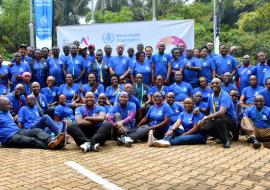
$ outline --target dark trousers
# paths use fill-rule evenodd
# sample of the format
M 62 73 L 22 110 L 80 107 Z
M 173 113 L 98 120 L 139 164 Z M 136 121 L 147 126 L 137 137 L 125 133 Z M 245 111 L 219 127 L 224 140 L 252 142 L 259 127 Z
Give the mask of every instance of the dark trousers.
M 209 135 L 216 138 L 221 139 L 219 140 L 223 143 L 225 143 L 230 137 L 229 131 L 230 132 L 233 134 L 233 138 L 234 140 L 238 140 L 238 136 L 239 134 L 238 129 L 236 125 L 236 122 L 231 118 L 225 115 L 225 116 L 220 117 L 215 119 L 216 120 L 210 120 L 206 122 L 206 125 L 201 128 L 201 132 L 206 135 Z
M 41 129 L 39 128 L 34 128 L 32 129 L 22 129 L 12 136 L 6 144 L 7 147 L 26 148 L 40 148 L 44 149 L 48 148 L 48 144 L 50 141 L 51 140 L 49 135 Z

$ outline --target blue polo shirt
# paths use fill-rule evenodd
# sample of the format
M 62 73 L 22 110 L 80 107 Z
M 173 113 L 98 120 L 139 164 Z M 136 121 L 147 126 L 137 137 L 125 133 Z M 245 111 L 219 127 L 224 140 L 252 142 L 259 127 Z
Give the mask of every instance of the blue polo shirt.
M 23 128 L 28 129 L 30 129 L 34 124 L 38 122 L 41 118 L 39 114 L 39 111 L 36 105 L 32 108 L 31 108 L 27 106 L 23 106 L 19 111 L 18 118 L 18 122 L 23 124 Z
M 11 107 L 11 110 L 16 114 L 18 114 L 20 108 L 26 105 L 26 99 L 24 95 L 21 95 L 21 96 L 17 98 L 14 94 L 16 92 L 12 92 L 6 97 L 9 99 Z
M 96 116 L 100 114 L 100 113 L 104 113 L 106 114 L 105 108 L 101 106 L 97 105 L 95 105 L 91 108 L 89 108 L 85 106 L 81 106 L 75 109 L 75 116 L 79 116 L 83 118 L 88 117 Z M 95 123 L 96 126 L 100 126 L 103 124 L 101 123 Z
M 81 95 L 84 97 L 87 92 L 93 92 L 94 94 L 96 98 L 97 99 L 99 95 L 99 94 L 104 93 L 104 86 L 102 84 L 98 84 L 98 86 L 94 92 L 93 91 L 92 88 L 93 90 L 93 86 L 90 86 L 88 82 L 87 84 L 82 85 L 82 90 Z
M 46 97 L 42 94 L 40 92 L 39 96 L 35 97 L 37 102 L 36 103 L 37 107 L 39 105 L 42 110 L 43 114 L 44 112 L 48 107 L 48 103 Z
M 265 101 L 265 106 L 270 107 L 270 90 L 269 90 L 266 88 L 262 89 L 264 90 L 259 91 L 259 94 L 263 96 Z
M 116 113 L 120 113 L 120 114 L 122 118 L 123 119 L 127 118 L 130 113 L 134 113 L 135 116 L 136 112 L 136 105 L 134 103 L 130 102 L 128 102 L 126 107 L 121 107 L 121 105 L 119 104 L 115 104 L 117 105 L 112 106 L 109 112 L 109 115 L 114 115 Z M 128 127 L 126 128 L 131 129 L 135 127 L 134 125 L 134 121 L 129 121 L 131 122 L 125 123 L 125 127 Z
M 7 86 L 8 80 L 8 71 L 9 67 L 7 65 L 3 65 L 3 63 L 0 67 L 0 75 L 6 74 L 6 77 L 4 78 L 0 78 L 1 84 L 3 84 Z
M 111 86 L 107 87 L 105 93 L 109 100 L 112 105 L 113 105 L 116 99 L 118 93 L 122 92 L 123 90 L 124 92 L 124 87 L 123 85 L 119 85 L 117 89 L 115 89 Z
M 55 85 L 58 86 L 59 86 L 64 83 L 63 66 L 64 62 L 64 58 L 60 58 L 50 57 L 47 59 L 47 63 L 48 71 L 49 76 L 54 76 L 55 80 Z
M 81 57 L 84 61 L 83 69 L 84 67 L 86 70 L 86 72 L 83 78 L 83 83 L 86 83 L 88 80 L 88 75 L 93 72 L 94 73 L 96 72 L 96 68 L 94 67 L 95 63 L 95 59 L 91 56 L 87 56 L 86 58 L 82 57 Z
M 50 104 L 56 101 L 57 101 L 58 94 L 59 88 L 60 87 L 56 87 L 54 86 L 50 88 L 49 87 L 45 87 L 41 89 L 41 94 L 43 94 L 46 98 L 48 104 Z
M 166 86 L 164 86 L 159 90 L 157 86 L 152 86 L 149 90 L 148 95 L 152 96 L 155 94 L 153 93 L 160 92 L 162 95 L 163 96 L 167 95 L 168 91 L 169 93 L 169 88 Z
M 220 107 L 226 107 L 227 109 L 225 114 L 230 117 L 236 120 L 237 120 L 236 110 L 235 109 L 234 105 L 230 96 L 227 92 L 223 91 L 220 92 L 222 93 L 218 96 L 215 96 L 213 92 L 209 97 L 207 107 L 208 109 L 209 107 L 210 111 L 211 114 L 219 111 Z
M 220 56 L 216 56 L 213 58 L 214 68 L 217 74 L 220 76 L 227 72 L 228 72 L 232 73 L 233 69 L 234 71 L 237 65 L 236 61 L 233 59 L 232 58 L 232 57 L 228 55 L 224 56 L 218 55 Z
M 147 113 L 146 117 L 150 119 L 150 121 L 149 125 L 152 126 L 156 125 L 160 123 L 167 117 L 171 118 L 171 117 L 173 114 L 173 112 L 171 108 L 168 104 L 164 102 L 165 103 L 161 103 L 163 104 L 159 106 L 155 105 L 152 105 L 149 109 Z M 169 126 L 169 124 L 163 128 L 162 131 L 167 131 Z
M 184 112 L 184 109 L 182 105 L 178 103 L 174 102 L 171 106 L 170 104 L 171 110 L 172 108 L 173 113 L 170 120 L 170 125 L 173 125 L 177 120 L 179 115 L 183 110 Z
M 20 80 L 18 80 L 16 79 L 16 75 L 22 76 L 21 75 L 25 72 L 30 72 L 31 74 L 31 70 L 30 68 L 27 64 L 23 63 L 22 63 L 19 65 L 18 65 L 14 63 L 10 68 L 9 66 L 9 74 L 12 84 L 13 82 L 12 86 L 12 90 L 14 89 L 16 85 L 20 82 L 22 82 L 21 78 Z
M 254 104 L 254 100 L 255 96 L 259 94 L 260 91 L 264 89 L 262 86 L 257 86 L 254 88 L 250 86 L 249 86 L 245 88 L 244 88 L 241 94 L 241 96 L 244 96 L 245 98 L 245 104 Z
M 191 112 L 191 113 L 186 112 L 188 111 L 184 111 L 179 114 L 178 119 L 181 120 L 181 123 L 184 129 L 184 132 L 186 132 L 190 130 L 194 127 L 195 124 L 199 124 L 197 123 L 205 116 L 201 113 L 197 114 L 196 115 Z
M 21 82 L 20 85 L 21 83 L 24 87 L 25 92 L 26 96 L 30 95 L 32 93 L 32 89 L 31 84 L 33 83 L 29 82 L 30 83 Z
M 175 83 L 169 86 L 169 92 L 173 92 L 175 94 L 175 98 L 177 102 L 181 102 L 186 98 L 187 98 L 193 95 L 193 90 L 190 84 L 182 81 L 183 82 L 177 83 Z
M 254 105 L 245 109 L 243 117 L 247 117 L 251 119 L 254 123 L 257 129 L 258 128 L 265 129 L 270 128 L 270 108 L 265 106 L 263 107 L 261 111 L 257 110 L 257 109 Z
M 67 99 L 67 103 L 71 103 L 73 101 L 72 99 L 77 95 L 80 93 L 80 85 L 75 83 L 73 83 L 71 87 L 68 87 L 67 84 L 64 84 L 60 86 L 58 93 L 60 96 L 60 94 L 64 94 L 65 95 Z
M 132 68 L 132 72 L 135 77 L 139 73 L 143 75 L 143 83 L 148 84 L 146 85 L 150 85 L 151 79 L 151 64 L 147 61 L 145 59 L 144 63 L 141 63 L 137 61 L 135 62 Z
M 65 119 L 68 119 L 74 122 L 75 122 L 75 117 L 73 113 L 73 111 L 69 106 L 65 105 L 62 105 L 60 104 L 56 106 L 54 111 L 54 115 L 60 117 L 60 119 L 61 121 Z
M 77 55 L 75 56 L 66 56 L 65 59 L 64 63 L 66 66 L 67 74 L 72 74 L 74 78 L 74 79 L 78 78 L 82 71 L 85 64 L 85 61 L 81 56 Z
M 239 79 L 240 85 L 240 90 L 239 88 L 240 94 L 244 88 L 249 86 L 250 85 L 249 83 L 249 79 L 251 75 L 255 75 L 255 76 L 257 75 L 257 71 L 255 66 L 249 65 L 248 67 L 244 66 L 238 67 L 236 71 L 236 77 L 240 78 Z
M 170 63 L 171 57 L 169 54 L 163 53 L 165 54 L 161 54 L 157 53 L 159 54 L 154 54 L 152 57 L 153 64 L 152 62 L 153 65 L 154 63 L 154 77 L 158 77 L 156 76 L 160 75 L 165 79 L 167 76 L 168 64 Z
M 267 71 L 270 70 L 270 68 L 266 63 L 264 64 L 258 63 L 256 66 L 256 70 L 257 72 L 256 77 L 257 75 L 258 84 L 259 86 L 263 86 L 264 84 L 264 76 Z
M 115 56 L 111 58 L 110 63 L 110 69 L 111 67 L 113 71 L 114 71 L 116 75 L 120 76 L 124 74 L 128 69 L 128 68 L 132 68 L 130 67 L 132 66 L 128 57 L 123 55 L 121 56 Z
M 226 86 L 223 82 L 222 86 L 222 90 L 227 92 L 229 94 L 231 90 L 237 90 L 238 91 L 237 87 L 233 84 L 231 83 L 230 83 L 227 85 Z
M 104 55 L 103 57 L 103 61 L 109 66 L 110 66 L 110 64 L 112 56 L 110 56 Z
M 207 87 L 204 89 L 200 88 L 202 87 L 196 87 L 198 88 L 194 88 L 193 93 L 194 94 L 198 93 L 196 92 L 201 92 L 202 96 L 202 101 L 207 102 L 208 101 L 208 97 L 210 96 L 212 92 L 211 88 Z
M 5 145 L 11 137 L 15 134 L 20 130 L 16 124 L 15 123 L 12 116 L 11 116 L 10 112 L 4 112 L 0 111 L 0 142 Z
M 201 67 L 201 66 L 197 58 L 192 57 L 192 58 L 189 59 L 187 58 L 184 64 L 183 78 L 184 78 L 183 80 L 188 83 L 192 85 L 197 84 L 199 75 L 199 71 L 196 71 L 188 69 L 185 67 L 189 65 L 193 67 Z
M 4 84 L 0 84 L 0 95 L 4 95 L 8 93 L 8 89 L 7 88 Z
M 207 56 L 206 58 L 201 58 L 198 60 L 200 65 L 201 65 L 201 71 L 199 73 L 199 77 L 203 76 L 204 77 L 206 78 L 208 83 L 212 81 L 213 77 L 212 78 L 212 73 L 215 68 L 213 60 L 211 57 Z
M 31 66 L 32 72 L 32 81 L 38 82 L 39 83 L 41 87 L 45 87 L 46 86 L 47 72 L 47 63 L 43 60 L 34 60 L 34 62 L 30 64 L 33 66 Z

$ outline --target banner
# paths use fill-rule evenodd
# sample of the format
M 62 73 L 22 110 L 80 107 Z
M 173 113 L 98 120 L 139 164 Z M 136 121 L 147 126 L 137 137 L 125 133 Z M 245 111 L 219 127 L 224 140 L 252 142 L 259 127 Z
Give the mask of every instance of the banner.
M 36 22 L 36 48 L 40 49 L 43 47 L 47 47 L 51 49 L 52 45 L 52 40 L 53 20 L 53 0 L 34 0 L 35 24 Z
M 188 49 L 194 48 L 194 20 L 173 20 L 169 21 L 156 21 L 136 22 L 124 23 L 102 24 L 79 25 L 77 26 L 57 26 L 57 43 L 60 48 L 61 49 L 64 44 L 69 44 L 76 40 L 77 40 L 86 45 L 93 44 L 96 46 L 96 50 L 99 49 L 104 49 L 105 44 L 111 45 L 115 54 L 115 49 L 118 43 L 123 43 L 127 49 L 127 47 L 132 47 L 136 48 L 137 43 L 142 43 L 146 46 L 151 45 L 156 53 L 156 46 L 161 42 L 164 42 L 166 45 L 166 52 L 168 52 L 175 47 L 180 43 L 184 43 L 185 47 Z

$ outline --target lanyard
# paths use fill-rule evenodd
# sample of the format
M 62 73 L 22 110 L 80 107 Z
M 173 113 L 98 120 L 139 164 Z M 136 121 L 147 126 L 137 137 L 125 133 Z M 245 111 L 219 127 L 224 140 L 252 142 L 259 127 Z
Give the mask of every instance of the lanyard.
M 57 59 L 57 62 L 54 61 L 54 56 L 52 59 L 53 63 L 55 66 L 57 68 L 59 64 L 59 59 L 55 58 Z
M 214 92 L 212 95 L 212 107 L 215 114 L 216 111 L 216 106 L 220 98 L 222 91 L 220 91 L 219 95 L 216 101 L 214 101 Z
M 41 98 L 39 93 L 39 101 L 37 100 L 36 96 L 32 92 L 33 96 L 34 96 L 36 103 L 36 104 L 39 110 L 41 115 L 43 115 L 43 111 L 42 111 L 42 108 L 41 108 L 40 103 L 41 103 Z M 39 102 L 40 102 L 40 103 Z
M 142 85 L 141 90 L 141 95 L 140 104 L 141 106 L 143 102 L 144 90 L 144 86 L 145 85 L 141 84 Z M 136 88 L 139 92 L 139 90 L 136 82 L 135 86 L 136 84 Z
M 76 55 L 75 62 L 73 62 L 73 59 L 71 55 L 70 58 L 72 65 L 72 74 L 74 77 L 74 71 L 75 73 L 74 68 L 75 70 L 74 64 L 75 64 L 77 60 L 77 56 Z
M 243 70 L 240 74 L 242 76 L 243 73 L 249 68 L 251 67 L 249 66 Z
M 74 90 L 66 84 L 66 87 L 71 91 L 69 92 L 73 93 L 72 101 L 74 101 L 75 97 L 76 94 Z
M 119 92 L 121 92 L 121 91 L 119 84 L 118 87 L 116 91 L 111 95 L 114 96 Z
M 96 63 L 99 69 L 100 75 L 100 81 L 103 82 L 104 82 L 103 78 L 102 69 L 102 62 L 100 65 L 96 60 Z
M 162 93 L 164 88 L 164 84 L 161 89 L 161 90 L 158 91 L 161 93 Z M 157 89 L 158 89 L 158 88 L 157 87 Z
M 52 94 L 53 96 L 53 93 L 48 86 L 47 88 L 51 95 Z

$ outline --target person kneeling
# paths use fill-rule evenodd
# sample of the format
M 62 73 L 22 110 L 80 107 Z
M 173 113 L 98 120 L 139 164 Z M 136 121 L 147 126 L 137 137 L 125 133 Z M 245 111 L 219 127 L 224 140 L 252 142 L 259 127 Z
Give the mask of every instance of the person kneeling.
M 201 113 L 200 113 L 196 115 L 193 113 L 193 109 L 194 103 L 191 98 L 186 98 L 183 103 L 184 103 L 184 111 L 180 113 L 177 120 L 174 124 L 166 133 L 163 139 L 161 140 L 155 140 L 153 143 L 154 146 L 159 147 L 169 147 L 170 145 L 174 146 L 175 145 L 184 145 L 201 144 L 205 144 L 207 140 L 205 134 L 204 136 L 201 132 L 200 134 L 200 128 L 198 124 L 199 120 L 200 120 L 205 116 Z
M 244 132 L 246 132 L 248 138 L 247 142 L 252 143 L 254 149 L 257 149 L 261 147 L 261 143 L 262 141 L 265 148 L 270 148 L 270 108 L 265 106 L 264 107 L 265 102 L 264 97 L 261 95 L 257 95 L 256 97 L 255 95 L 254 103 L 255 105 L 248 107 L 244 112 L 243 118 L 241 124 L 241 128 L 242 128 Z

